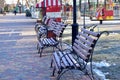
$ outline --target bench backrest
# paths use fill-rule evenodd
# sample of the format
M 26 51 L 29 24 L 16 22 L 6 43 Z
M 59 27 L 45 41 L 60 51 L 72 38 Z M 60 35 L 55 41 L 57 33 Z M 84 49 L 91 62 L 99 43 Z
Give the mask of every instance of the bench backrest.
M 55 27 L 53 27 L 53 32 L 56 36 L 61 37 L 62 37 L 63 32 L 67 25 L 62 22 L 57 22 L 55 25 Z
M 46 16 L 44 16 L 42 20 L 43 24 L 47 26 L 45 27 L 49 27 L 47 28 L 54 31 L 53 32 L 56 36 L 61 37 L 62 37 L 62 34 L 64 30 L 67 25 L 62 22 L 56 22 L 53 18 L 49 18 Z
M 56 26 L 57 22 L 55 21 L 53 20 L 55 19 L 50 19 L 47 26 L 48 26 L 52 29 Z
M 43 25 L 44 23 L 44 22 L 47 17 L 48 16 L 43 16 L 42 21 Z
M 78 34 L 76 39 L 75 40 L 73 45 L 73 49 L 74 51 L 77 55 L 78 56 L 82 59 L 87 62 L 89 62 L 91 56 L 92 56 L 95 45 L 100 36 L 100 33 L 90 31 L 83 28 L 82 27 L 81 32 L 78 33 L 80 34 Z
M 46 16 L 45 15 L 42 19 L 42 24 L 44 25 L 48 25 L 50 20 L 52 19 Z

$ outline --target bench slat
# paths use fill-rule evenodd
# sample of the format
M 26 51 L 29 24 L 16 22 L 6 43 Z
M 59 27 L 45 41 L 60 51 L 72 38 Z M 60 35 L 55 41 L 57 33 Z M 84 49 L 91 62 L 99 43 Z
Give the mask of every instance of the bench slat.
M 82 31 L 95 37 L 101 36 L 98 34 L 100 33 L 89 31 L 83 28 L 81 28 Z
M 49 38 L 56 44 L 59 43 L 53 38 Z
M 59 51 L 60 59 L 62 58 L 62 61 L 66 67 L 69 66 L 70 66 L 67 60 L 63 54 L 63 53 Z
M 50 39 L 46 39 L 46 41 L 50 44 L 54 45 L 54 44 L 53 41 L 52 43 Z
M 48 16 L 44 16 L 42 19 L 42 23 L 44 23 L 44 22 L 47 17 Z
M 61 67 L 65 67 L 66 66 L 62 64 L 64 63 L 60 63 L 60 58 L 57 53 L 58 52 L 54 52 L 54 54 L 53 55 L 59 68 Z
M 71 67 L 72 65 L 73 67 L 73 62 L 71 60 L 69 56 L 66 52 L 63 52 L 63 54 L 64 54 L 66 59 Z
M 52 43 L 54 45 L 57 43 L 53 42 L 51 38 L 49 39 L 50 43 Z
M 83 41 L 81 42 L 88 44 L 86 45 L 90 46 L 94 43 L 92 43 L 85 39 L 80 36 L 77 35 L 78 40 Z
M 47 17 L 44 22 L 44 23 L 46 26 L 49 20 L 49 18 Z
M 43 38 L 44 45 L 48 45 L 48 43 L 46 39 L 47 39 L 46 37 L 44 40 Z
M 90 53 L 83 50 L 82 52 L 82 49 L 78 44 L 74 43 L 74 48 L 75 46 L 78 50 L 80 52 L 76 54 L 79 55 L 83 55 L 88 58 L 90 54 Z
M 86 61 L 87 61 L 88 58 L 84 55 L 74 46 L 73 47 L 73 48 L 82 59 Z M 80 54 L 78 54 L 78 53 L 79 53 Z
M 79 32 L 79 35 L 83 37 L 91 42 L 94 42 L 94 39 L 87 35 L 82 33 L 83 32 Z
M 75 44 L 76 42 L 80 47 L 84 49 L 85 51 L 90 52 L 90 51 L 92 48 L 92 47 L 85 45 L 87 44 L 82 43 L 78 40 L 75 40 Z
M 84 56 L 89 57 L 90 55 L 90 53 L 86 51 L 77 44 L 75 42 L 74 45 Z M 78 54 L 79 54 L 79 53 L 78 52 Z
M 75 67 L 80 67 L 80 65 L 77 63 L 77 61 L 73 58 L 72 54 L 69 54 L 67 55 L 69 57 L 70 60 L 72 60 L 70 61 L 72 66 L 75 66 Z M 65 52 L 64 52 L 65 53 Z M 72 62 L 71 61 L 72 61 Z M 73 65 L 74 64 L 74 65 Z
M 56 52 L 54 52 L 53 55 L 58 66 L 60 67 L 60 60 Z

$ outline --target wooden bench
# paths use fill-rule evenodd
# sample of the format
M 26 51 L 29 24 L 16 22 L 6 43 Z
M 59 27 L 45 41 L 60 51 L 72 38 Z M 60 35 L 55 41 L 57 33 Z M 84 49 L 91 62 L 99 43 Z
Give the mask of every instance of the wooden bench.
M 53 47 L 53 51 L 54 49 L 54 47 L 59 48 L 58 45 L 60 42 L 61 37 L 62 39 L 62 34 L 67 25 L 61 22 L 56 22 L 52 21 L 54 22 L 49 23 L 49 28 L 47 29 L 48 31 L 46 32 L 54 32 L 52 34 L 54 34 L 54 36 L 53 37 L 49 36 L 48 35 L 50 35 L 50 33 L 46 33 L 49 34 L 46 36 L 48 37 L 41 38 L 39 39 L 37 47 L 38 51 L 39 55 L 40 53 L 40 58 L 42 55 L 43 49 L 47 47 Z
M 37 23 L 35 24 L 35 28 L 36 34 L 39 30 L 40 27 L 41 29 L 41 25 L 43 27 L 44 25 L 44 28 L 47 24 L 49 20 L 50 19 L 46 16 L 44 16 L 41 21 L 41 23 Z
M 48 27 L 52 26 L 52 24 L 56 23 L 54 20 L 54 19 L 49 18 L 45 16 L 44 16 L 42 20 L 42 23 L 37 24 L 35 25 L 35 29 L 37 36 L 38 41 L 41 37 L 47 37 L 47 33 L 48 29 L 47 31 Z
M 57 79 L 58 80 L 59 80 L 62 75 L 66 72 L 70 70 L 77 69 L 75 70 L 79 70 L 83 72 L 90 77 L 91 80 L 95 79 L 94 78 L 93 76 L 89 76 L 89 75 L 93 75 L 92 68 L 92 57 L 94 49 L 95 46 L 98 40 L 103 32 L 99 33 L 101 32 L 93 32 L 86 29 L 82 28 L 78 35 L 77 36 L 71 49 L 72 50 L 60 50 L 56 51 L 53 53 L 53 57 L 51 63 L 51 67 L 53 67 L 53 71 L 52 76 L 54 76 L 56 71 L 57 71 L 58 74 Z M 88 68 L 88 64 L 90 61 L 90 72 L 89 74 Z

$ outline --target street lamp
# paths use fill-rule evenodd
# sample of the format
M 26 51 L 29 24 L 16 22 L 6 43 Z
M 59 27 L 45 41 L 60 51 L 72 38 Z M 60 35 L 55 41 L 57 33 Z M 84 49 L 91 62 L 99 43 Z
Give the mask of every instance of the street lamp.
M 76 7 L 76 0 L 73 0 L 73 18 L 72 31 L 72 46 L 73 44 L 75 39 L 77 34 L 78 34 L 78 28 L 77 19 L 76 16 L 77 16 L 76 12 L 77 14 L 76 10 L 77 12 Z
M 37 3 L 37 0 L 35 0 L 35 3 Z

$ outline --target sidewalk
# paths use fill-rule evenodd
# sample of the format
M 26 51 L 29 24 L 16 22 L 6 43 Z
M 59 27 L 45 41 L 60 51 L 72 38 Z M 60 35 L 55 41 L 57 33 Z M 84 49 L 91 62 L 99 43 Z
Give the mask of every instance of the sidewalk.
M 0 80 L 52 80 L 56 78 L 50 78 L 52 70 L 50 67 L 51 55 L 50 51 L 44 51 L 44 53 L 47 53 L 47 57 L 46 54 L 42 57 L 40 58 L 38 53 L 37 52 L 36 46 L 37 42 L 36 38 L 36 34 L 34 30 L 34 26 L 36 21 L 35 19 L 32 19 L 24 17 L 24 14 L 17 14 L 16 16 L 13 14 L 8 14 L 5 16 L 0 16 Z
M 34 26 L 36 21 L 35 19 L 27 18 L 23 15 L 25 14 L 17 14 L 15 17 L 15 15 L 10 13 L 4 16 L 0 16 L 0 80 L 55 80 L 55 77 L 51 77 L 52 69 L 51 67 L 50 69 L 51 55 L 51 49 L 48 49 L 43 52 L 43 57 L 40 58 L 38 53 L 37 52 L 36 46 L 37 42 L 36 38 L 36 34 L 34 30 Z M 88 79 L 84 76 L 81 76 L 81 72 L 79 75 L 79 72 L 76 71 L 65 73 L 66 77 L 63 77 L 62 80 L 73 80 L 76 78 L 73 79 L 73 72 L 77 74 L 79 76 L 75 77 L 78 79 L 81 78 L 81 80 Z M 75 74 L 74 76 L 76 76 Z M 88 80 L 90 80 L 89 78 Z
M 36 35 L 34 31 L 34 26 L 36 21 L 35 19 L 31 19 L 24 17 L 24 14 L 18 14 L 15 16 L 12 14 L 8 14 L 5 16 L 0 16 L 0 80 L 50 80 L 50 75 L 51 71 L 49 67 L 51 58 L 50 60 L 49 56 L 45 56 L 41 58 L 40 58 L 38 53 L 37 55 L 36 44 L 37 40 L 36 39 Z
M 34 30 L 34 26 L 36 21 L 35 19 L 28 18 L 24 16 L 26 14 L 17 14 L 15 17 L 15 15 L 10 13 L 4 16 L 0 15 L 0 80 L 55 80 L 55 78 L 51 77 L 50 77 L 52 72 L 52 68 L 50 68 L 51 57 L 51 53 L 50 49 L 45 50 L 42 58 L 41 59 L 37 53 L 36 43 L 37 44 L 36 34 Z M 74 75 L 76 78 L 76 80 L 86 80 L 85 77 L 80 75 L 82 74 L 76 71 L 71 71 L 73 72 L 68 72 L 63 76 L 61 80 L 74 80 L 73 77 Z M 101 45 L 99 44 L 100 45 L 100 49 L 98 46 L 98 50 L 102 53 L 103 52 L 104 54 L 105 50 L 102 51 L 103 49 Z M 106 43 L 108 41 L 106 37 L 106 42 L 105 41 L 104 42 L 105 49 L 106 49 L 106 47 L 105 43 L 107 44 L 108 48 L 110 46 Z M 68 33 L 70 29 L 70 26 L 67 30 Z M 111 43 L 111 47 L 112 46 L 115 44 Z M 118 50 L 119 52 L 119 49 L 116 50 L 116 51 Z M 108 56 L 110 55 L 105 54 Z M 99 55 L 98 58 L 96 59 L 99 59 Z M 111 28 L 112 29 L 113 25 Z M 118 42 L 117 40 L 116 42 Z M 118 47 L 119 48 L 119 44 Z M 107 52 L 109 52 L 108 50 Z M 77 73 L 77 77 L 76 75 Z M 87 79 L 89 80 L 91 79 Z M 68 35 L 67 36 L 68 38 Z M 115 45 L 116 47 L 116 44 Z M 111 52 L 112 54 L 112 51 Z M 104 55 L 103 56 L 104 58 Z M 102 44 L 103 42 L 101 44 Z

